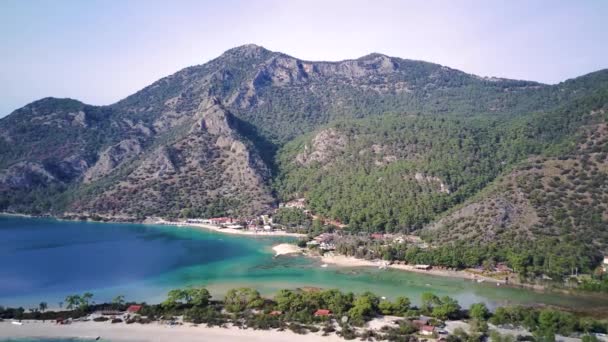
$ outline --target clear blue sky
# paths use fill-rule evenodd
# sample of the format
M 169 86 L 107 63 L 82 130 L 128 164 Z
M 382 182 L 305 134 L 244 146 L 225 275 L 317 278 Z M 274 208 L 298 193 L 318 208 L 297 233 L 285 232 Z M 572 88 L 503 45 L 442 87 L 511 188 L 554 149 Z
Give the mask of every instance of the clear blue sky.
M 325 1 L 260 0 L 226 1 L 48 0 L 0 0 L 0 117 L 34 100 L 48 96 L 75 98 L 90 104 L 110 104 L 183 67 L 206 62 L 232 47 L 248 43 L 253 43 L 300 58 L 312 60 L 337 60 L 357 57 L 373 52 L 434 62 L 483 76 L 496 76 L 553 83 L 608 67 L 608 1 L 558 1 L 507 0 L 499 1 L 405 1 L 371 0 Z

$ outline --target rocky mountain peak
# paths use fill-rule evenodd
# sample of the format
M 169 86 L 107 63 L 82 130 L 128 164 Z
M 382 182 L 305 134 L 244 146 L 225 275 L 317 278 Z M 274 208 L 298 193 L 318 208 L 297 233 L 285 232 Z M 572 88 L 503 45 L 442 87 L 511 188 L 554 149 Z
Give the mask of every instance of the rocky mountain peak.
M 253 44 L 244 44 L 246 45 L 239 46 L 228 50 L 222 55 L 223 57 L 242 58 L 260 58 L 273 52 L 261 46 Z

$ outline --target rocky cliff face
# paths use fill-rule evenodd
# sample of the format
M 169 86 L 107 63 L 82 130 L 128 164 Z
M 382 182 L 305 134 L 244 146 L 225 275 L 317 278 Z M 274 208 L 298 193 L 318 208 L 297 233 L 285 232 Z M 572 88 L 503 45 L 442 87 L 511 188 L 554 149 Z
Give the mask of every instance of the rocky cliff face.
M 166 144 L 151 148 L 145 153 L 140 152 L 137 144 L 122 142 L 105 151 L 98 163 L 88 174 L 96 174 L 121 167 L 117 163 L 115 168 L 106 169 L 107 160 L 125 160 L 126 156 L 133 155 L 137 156 L 120 180 L 108 186 L 98 195 L 90 196 L 88 200 L 76 202 L 71 209 L 72 212 L 94 213 L 114 217 L 125 217 L 140 219 L 150 216 L 198 216 L 219 215 L 225 212 L 235 215 L 254 215 L 268 210 L 275 203 L 268 186 L 269 178 L 269 171 L 247 139 L 240 136 L 231 114 L 223 107 L 218 99 L 210 98 L 202 101 L 190 123 L 183 128 L 184 133 Z M 120 150 L 119 154 L 108 157 L 108 151 Z

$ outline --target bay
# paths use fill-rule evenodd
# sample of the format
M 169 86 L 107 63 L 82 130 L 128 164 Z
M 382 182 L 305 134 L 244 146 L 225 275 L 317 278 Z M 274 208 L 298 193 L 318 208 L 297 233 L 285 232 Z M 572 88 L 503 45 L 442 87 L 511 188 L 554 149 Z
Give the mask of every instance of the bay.
M 125 295 L 128 300 L 156 303 L 162 301 L 170 289 L 189 286 L 206 286 L 215 297 L 220 297 L 230 288 L 245 286 L 255 287 L 264 295 L 271 295 L 280 289 L 306 287 L 337 288 L 344 291 L 362 292 L 368 290 L 385 297 L 408 296 L 417 304 L 422 293 L 427 292 L 455 297 L 465 307 L 476 302 L 485 302 L 491 307 L 509 304 L 541 304 L 556 305 L 578 309 L 608 308 L 608 299 L 548 292 L 540 293 L 525 289 L 501 287 L 492 284 L 392 270 L 381 270 L 374 268 L 359 268 L 321 267 L 318 261 L 300 256 L 288 256 L 274 257 L 271 248 L 274 244 L 294 240 L 290 238 L 237 236 L 196 229 L 137 224 L 79 222 L 0 216 L 0 305 L 33 308 L 43 300 L 56 309 L 67 294 L 93 292 L 95 302 L 107 302 L 117 295 Z

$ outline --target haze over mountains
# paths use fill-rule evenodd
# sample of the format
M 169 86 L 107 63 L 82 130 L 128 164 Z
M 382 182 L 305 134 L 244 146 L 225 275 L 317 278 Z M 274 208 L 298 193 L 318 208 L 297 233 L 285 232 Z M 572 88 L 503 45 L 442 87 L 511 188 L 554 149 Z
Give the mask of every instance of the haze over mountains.
M 106 218 L 116 220 L 142 220 L 149 216 L 176 217 L 180 216 L 253 215 L 269 210 L 282 200 L 305 197 L 314 212 L 342 222 L 356 230 L 418 232 L 439 244 L 457 240 L 485 244 L 516 239 L 555 239 L 593 247 L 580 257 L 592 262 L 608 250 L 608 179 L 607 142 L 608 70 L 602 70 L 551 86 L 527 81 L 479 77 L 436 64 L 375 54 L 339 62 L 310 62 L 250 44 L 229 50 L 206 64 L 185 68 L 110 106 L 90 106 L 73 99 L 47 98 L 31 103 L 0 120 L 0 210 L 12 212 Z

